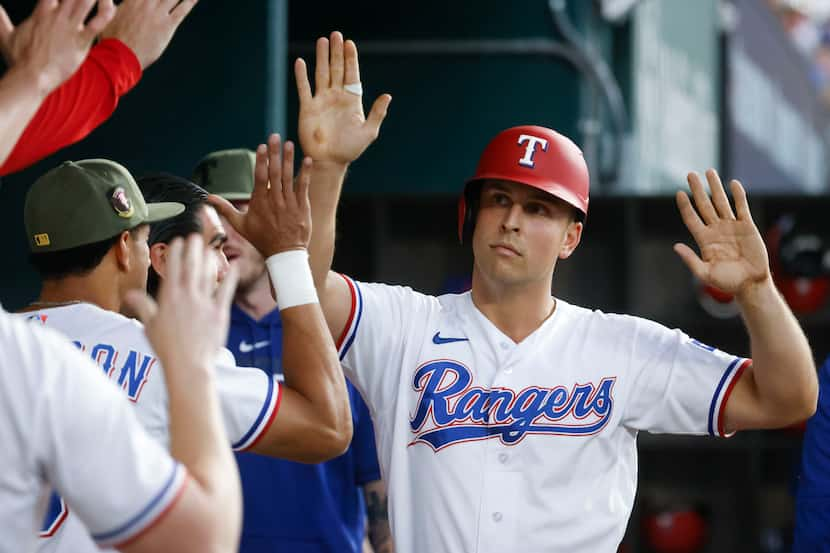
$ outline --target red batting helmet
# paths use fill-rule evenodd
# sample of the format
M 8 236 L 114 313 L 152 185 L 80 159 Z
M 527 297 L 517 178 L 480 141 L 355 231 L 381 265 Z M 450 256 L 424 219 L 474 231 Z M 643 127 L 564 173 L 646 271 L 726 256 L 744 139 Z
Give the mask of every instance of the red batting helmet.
M 822 308 L 830 295 L 830 240 L 819 222 L 798 219 L 791 215 L 785 215 L 778 219 L 765 235 L 770 257 L 770 264 L 775 282 L 791 309 L 798 314 L 812 313 Z
M 708 534 L 706 521 L 700 513 L 690 509 L 676 509 L 647 515 L 643 521 L 643 532 L 645 536 L 645 540 L 655 553 L 697 553 L 702 550 L 706 543 Z
M 475 223 L 478 201 L 479 183 L 486 179 L 505 180 L 527 185 L 544 191 L 576 208 L 584 221 L 587 214 L 589 195 L 589 172 L 581 151 L 570 139 L 548 128 L 537 126 L 525 125 L 510 128 L 501 132 L 493 138 L 482 153 L 475 175 L 467 181 L 464 192 L 459 201 L 459 238 L 462 243 L 470 240 Z

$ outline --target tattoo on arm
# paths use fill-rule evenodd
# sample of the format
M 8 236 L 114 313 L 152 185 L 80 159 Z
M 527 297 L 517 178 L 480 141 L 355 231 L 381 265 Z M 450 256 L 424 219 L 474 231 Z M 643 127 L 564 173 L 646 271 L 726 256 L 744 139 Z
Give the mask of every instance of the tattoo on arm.
M 368 484 L 364 487 L 368 524 L 368 537 L 373 549 L 375 553 L 394 553 L 394 549 L 391 534 L 388 517 L 388 501 L 385 487 L 382 481 L 376 481 Z

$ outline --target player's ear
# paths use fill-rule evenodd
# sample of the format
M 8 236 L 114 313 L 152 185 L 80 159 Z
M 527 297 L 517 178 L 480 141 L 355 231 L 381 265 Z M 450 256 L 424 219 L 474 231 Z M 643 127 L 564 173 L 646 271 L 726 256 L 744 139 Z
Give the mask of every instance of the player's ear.
M 166 274 L 166 262 L 167 244 L 162 242 L 158 242 L 150 246 L 150 254 L 151 266 L 160 277 L 164 278 Z
M 567 259 L 576 249 L 580 242 L 583 229 L 583 223 L 578 221 L 573 221 L 569 224 L 564 236 L 562 246 L 560 250 L 559 257 L 561 259 Z
M 131 258 L 131 246 L 130 248 L 132 238 L 129 230 L 120 233 L 116 242 L 113 246 L 115 254 L 116 262 L 120 270 L 127 271 L 130 269 L 130 263 L 135 262 Z

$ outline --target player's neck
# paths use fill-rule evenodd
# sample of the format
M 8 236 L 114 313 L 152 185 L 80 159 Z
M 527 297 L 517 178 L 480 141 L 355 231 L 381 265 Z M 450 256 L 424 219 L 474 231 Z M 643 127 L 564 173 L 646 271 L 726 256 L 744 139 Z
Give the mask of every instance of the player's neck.
M 79 277 L 70 276 L 54 280 L 44 280 L 38 300 L 41 305 L 46 304 L 52 305 L 64 303 L 83 302 L 94 304 L 103 309 L 118 312 L 121 307 L 121 299 L 117 287 L 112 285 L 112 281 L 109 277 L 102 281 L 100 275 L 94 271 L 87 275 Z
M 551 296 L 549 283 L 541 283 L 537 285 L 501 286 L 486 282 L 484 278 L 473 273 L 472 300 L 477 309 L 500 330 L 518 344 L 541 326 L 553 312 L 555 307 L 555 299 Z
M 258 321 L 273 311 L 278 306 L 271 295 L 270 282 L 266 272 L 258 279 L 251 285 L 245 288 L 238 288 L 234 299 L 236 305 L 244 312 L 253 319 Z

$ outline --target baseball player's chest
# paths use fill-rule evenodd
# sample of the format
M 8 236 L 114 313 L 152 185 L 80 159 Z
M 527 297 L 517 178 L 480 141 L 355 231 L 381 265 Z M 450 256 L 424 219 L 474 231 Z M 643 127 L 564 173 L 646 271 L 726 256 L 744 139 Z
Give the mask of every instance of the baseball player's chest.
M 464 332 L 439 331 L 431 335 L 405 373 L 409 381 L 407 388 L 410 438 L 412 444 L 422 443 L 437 451 L 463 442 L 496 440 L 509 447 L 532 437 L 556 436 L 577 439 L 595 436 L 614 427 L 620 377 L 611 367 L 595 363 L 592 356 L 562 355 L 563 351 L 556 352 L 556 345 L 532 342 L 516 344 L 505 337 L 483 335 L 472 330 Z

